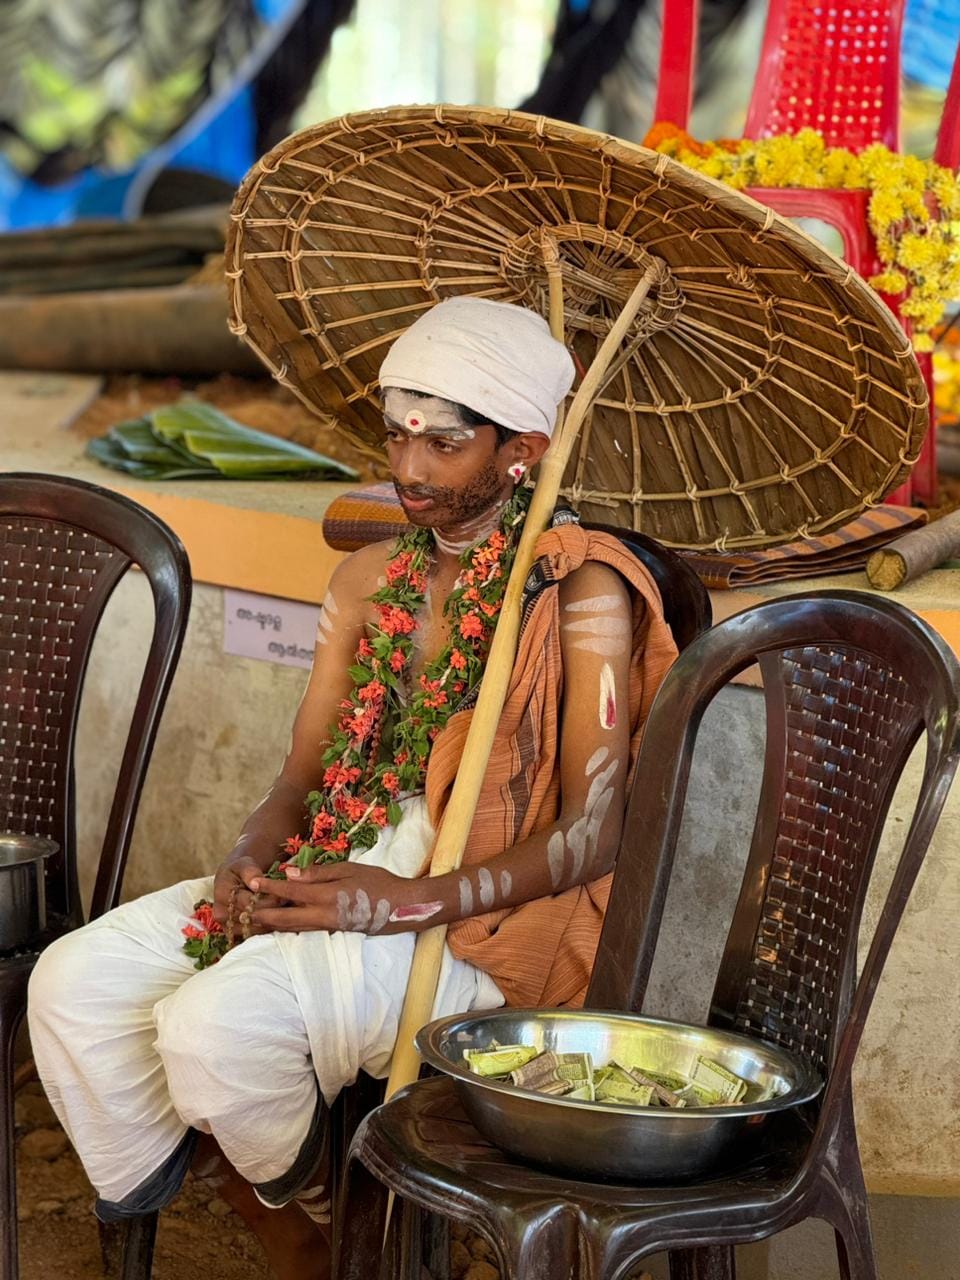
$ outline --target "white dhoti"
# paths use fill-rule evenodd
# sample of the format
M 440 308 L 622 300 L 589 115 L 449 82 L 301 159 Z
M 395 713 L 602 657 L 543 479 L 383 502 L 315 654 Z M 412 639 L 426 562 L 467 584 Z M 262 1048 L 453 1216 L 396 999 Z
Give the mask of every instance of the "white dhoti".
M 30 983 L 28 1014 L 33 1053 L 48 1096 L 102 1201 L 120 1206 L 174 1157 L 191 1128 L 212 1134 L 233 1166 L 253 1184 L 269 1184 L 289 1174 L 314 1123 L 318 1088 L 327 1104 L 363 1070 L 378 1077 L 388 1073 L 416 935 L 368 936 L 356 933 L 271 934 L 250 938 L 211 968 L 198 973 L 181 949 L 181 931 L 199 898 L 212 897 L 212 878 L 187 881 L 122 906 L 52 944 L 42 955 Z M 402 821 L 355 861 L 379 864 L 401 875 L 414 875 L 433 837 L 421 796 L 405 801 Z M 471 1009 L 499 1007 L 504 999 L 492 978 L 446 951 L 433 1016 Z

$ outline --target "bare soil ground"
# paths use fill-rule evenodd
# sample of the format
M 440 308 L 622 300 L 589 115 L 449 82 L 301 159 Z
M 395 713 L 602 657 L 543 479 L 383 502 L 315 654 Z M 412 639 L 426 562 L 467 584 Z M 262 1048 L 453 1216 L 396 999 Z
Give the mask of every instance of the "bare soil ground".
M 80 1164 L 37 1083 L 23 1087 L 16 1100 L 19 1245 L 21 1280 L 97 1280 L 103 1273 L 97 1225 L 92 1208 L 95 1196 Z M 201 1182 L 189 1176 L 177 1200 L 161 1213 L 152 1280 L 187 1280 L 205 1275 L 213 1280 L 272 1280 L 259 1243 L 230 1208 Z M 501 1280 L 491 1247 L 482 1238 L 470 1237 L 462 1227 L 454 1225 L 451 1249 L 451 1280 Z
M 19 1244 L 21 1280 L 95 1280 L 103 1274 L 97 1225 L 92 1209 L 94 1194 L 78 1160 L 51 1111 L 39 1084 L 28 1084 L 16 1100 Z M 259 1244 L 236 1215 L 202 1183 L 189 1177 L 178 1199 L 161 1214 L 153 1272 L 154 1280 L 178 1280 L 201 1275 L 223 1280 L 269 1280 L 270 1276 Z

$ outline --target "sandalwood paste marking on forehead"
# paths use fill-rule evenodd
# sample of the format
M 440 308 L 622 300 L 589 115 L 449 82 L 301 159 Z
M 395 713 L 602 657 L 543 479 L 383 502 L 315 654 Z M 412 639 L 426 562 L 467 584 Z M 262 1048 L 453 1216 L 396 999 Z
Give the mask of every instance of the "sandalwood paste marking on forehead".
M 435 915 L 442 910 L 443 904 L 440 900 L 397 907 L 391 913 L 388 920 L 392 923 L 407 923 L 411 924 L 425 921 Z
M 598 711 L 600 725 L 603 729 L 612 730 L 617 724 L 617 711 L 614 675 L 609 663 L 604 663 L 600 671 Z
M 439 435 L 446 438 L 467 440 L 475 438 L 476 430 L 463 420 L 459 412 L 452 403 L 439 397 L 415 395 L 400 388 L 389 387 L 384 391 L 383 404 L 385 423 L 389 429 L 398 430 L 415 437 Z

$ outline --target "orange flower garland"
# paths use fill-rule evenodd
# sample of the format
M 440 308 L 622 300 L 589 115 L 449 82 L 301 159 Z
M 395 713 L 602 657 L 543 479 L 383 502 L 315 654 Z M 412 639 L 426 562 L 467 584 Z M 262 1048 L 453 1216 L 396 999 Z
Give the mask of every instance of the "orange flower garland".
M 425 667 L 412 693 L 408 688 L 418 614 L 426 599 L 428 565 L 434 549 L 432 532 L 414 528 L 400 536 L 386 570 L 386 585 L 372 597 L 378 621 L 360 641 L 354 665 L 349 668 L 355 689 L 341 704 L 324 758 L 323 789 L 311 791 L 306 798 L 306 832 L 289 837 L 283 847 L 284 860 L 276 862 L 267 875 L 282 879 L 285 867 L 342 861 L 354 850 L 371 848 L 383 827 L 400 819 L 399 798 L 423 790 L 431 745 L 452 715 L 466 704 L 479 686 L 532 491 L 521 486 L 503 509 L 500 529 L 461 557 L 462 570 L 443 610 L 451 625 L 451 640 L 439 656 Z M 192 922 L 182 931 L 187 939 L 184 948 L 200 969 L 216 961 L 228 944 L 206 901 L 197 904 Z
M 876 142 L 858 153 L 827 145 L 820 134 L 811 129 L 765 138 L 700 142 L 670 122 L 659 122 L 649 132 L 643 144 L 736 189 L 789 187 L 869 191 L 868 218 L 882 270 L 867 282 L 889 296 L 904 296 L 898 311 L 910 321 L 915 349 L 928 352 L 934 346 L 932 333 L 941 318 L 945 302 L 960 296 L 960 182 L 956 173 L 931 161 L 895 152 Z

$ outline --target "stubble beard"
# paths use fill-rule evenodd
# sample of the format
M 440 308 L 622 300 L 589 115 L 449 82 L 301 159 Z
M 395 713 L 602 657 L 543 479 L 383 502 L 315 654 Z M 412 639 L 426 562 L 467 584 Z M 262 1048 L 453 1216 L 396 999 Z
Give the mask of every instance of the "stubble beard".
M 430 511 L 405 513 L 408 521 L 417 526 L 434 528 L 441 531 L 454 530 L 479 518 L 502 501 L 503 481 L 492 457 L 484 465 L 462 489 L 434 486 L 412 486 L 403 488 L 394 481 L 394 486 L 398 493 L 404 492 L 413 497 L 431 497 L 436 504 Z

